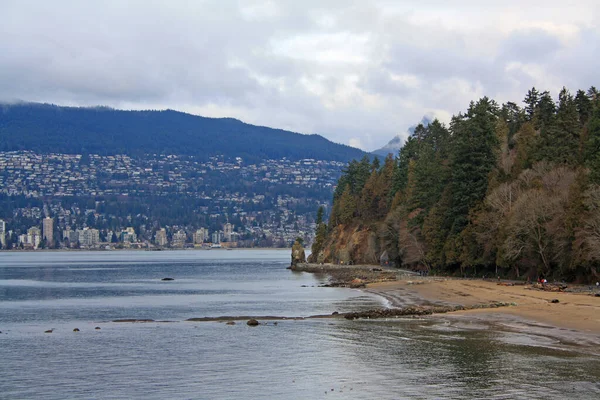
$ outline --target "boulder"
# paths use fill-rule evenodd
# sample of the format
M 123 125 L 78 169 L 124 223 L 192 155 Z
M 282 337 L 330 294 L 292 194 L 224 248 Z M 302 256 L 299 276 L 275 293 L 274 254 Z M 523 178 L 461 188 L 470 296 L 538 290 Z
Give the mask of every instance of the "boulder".
M 247 325 L 250 326 L 258 326 L 259 324 L 259 322 L 255 319 L 251 319 L 247 321 Z

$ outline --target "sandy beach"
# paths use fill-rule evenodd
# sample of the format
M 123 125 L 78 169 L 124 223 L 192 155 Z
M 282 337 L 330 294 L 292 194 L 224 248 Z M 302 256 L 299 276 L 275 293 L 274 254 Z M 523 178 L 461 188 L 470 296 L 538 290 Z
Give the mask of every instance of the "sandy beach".
M 459 323 L 468 324 L 482 322 L 499 324 L 506 328 L 518 331 L 527 331 L 559 338 L 561 341 L 594 346 L 600 345 L 600 297 L 596 297 L 589 293 L 548 292 L 534 289 L 529 285 L 506 286 L 495 281 L 481 280 L 469 280 L 433 277 L 400 277 L 398 281 L 373 283 L 367 285 L 366 291 L 386 298 L 392 307 L 400 307 L 410 305 L 462 305 L 466 306 L 497 301 L 515 303 L 516 306 L 488 309 L 480 309 L 459 311 L 443 316 Z M 553 304 L 552 300 L 559 301 Z

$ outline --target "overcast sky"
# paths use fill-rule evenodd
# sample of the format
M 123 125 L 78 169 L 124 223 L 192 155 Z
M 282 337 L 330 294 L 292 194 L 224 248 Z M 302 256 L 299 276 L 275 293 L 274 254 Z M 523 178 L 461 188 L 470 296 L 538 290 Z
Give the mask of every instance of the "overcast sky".
M 128 109 L 174 109 L 211 117 L 234 117 L 250 123 L 321 135 L 331 140 L 369 150 L 379 148 L 430 113 L 447 122 L 451 115 L 467 108 L 469 101 L 485 95 L 503 101 L 520 101 L 531 86 L 551 91 L 555 98 L 563 84 L 573 92 L 600 84 L 600 1 L 509 0 L 497 1 L 426 1 L 323 0 L 257 1 L 248 0 L 182 1 L 114 1 L 0 0 L 0 100 L 40 101 L 64 105 L 104 105 Z

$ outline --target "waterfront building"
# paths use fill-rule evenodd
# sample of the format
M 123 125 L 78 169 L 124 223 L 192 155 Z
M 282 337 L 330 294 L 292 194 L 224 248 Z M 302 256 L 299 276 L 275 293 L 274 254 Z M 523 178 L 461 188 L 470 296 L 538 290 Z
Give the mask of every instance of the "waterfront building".
M 43 230 L 43 238 L 46 242 L 47 246 L 52 246 L 53 244 L 53 219 L 49 217 L 47 217 L 43 220 L 42 224 Z
M 68 226 L 63 232 L 63 242 L 69 241 L 69 243 L 71 246 L 75 244 L 79 239 L 78 233 L 79 232 L 71 230 Z
M 137 241 L 137 236 L 133 227 L 127 227 L 126 229 L 121 232 L 121 241 L 124 242 L 129 242 L 133 243 Z
M 186 231 L 180 230 L 173 234 L 172 245 L 174 247 L 180 247 L 180 248 L 184 247 L 185 243 L 187 239 L 187 236 L 185 232 Z
M 42 236 L 41 235 L 41 230 L 37 227 L 33 227 L 29 228 L 27 232 L 25 244 L 30 246 L 36 249 L 39 247 L 41 240 Z
M 155 234 L 155 243 L 159 246 L 166 246 L 168 242 L 167 240 L 167 236 L 166 229 L 164 228 L 159 229 Z
M 233 233 L 234 225 L 230 223 L 226 223 L 223 227 L 223 236 L 226 241 L 232 241 L 232 237 Z
M 78 240 L 81 246 L 88 247 L 93 247 L 98 245 L 100 241 L 99 234 L 99 230 L 95 229 L 87 228 L 87 227 L 81 230 L 77 230 Z
M 222 242 L 223 240 L 223 231 L 214 231 L 212 235 L 212 243 L 214 244 L 218 244 Z
M 6 246 L 6 224 L 4 220 L 0 220 L 0 247 L 2 248 Z
M 201 244 L 205 242 L 205 241 L 209 239 L 209 234 L 208 229 L 204 228 L 200 228 L 193 233 L 193 240 L 194 244 Z

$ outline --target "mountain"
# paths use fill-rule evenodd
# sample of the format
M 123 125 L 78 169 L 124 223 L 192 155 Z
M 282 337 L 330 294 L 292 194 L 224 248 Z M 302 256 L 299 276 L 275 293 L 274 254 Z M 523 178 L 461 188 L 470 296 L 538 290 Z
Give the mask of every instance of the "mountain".
M 381 156 L 386 157 L 390 153 L 396 156 L 404 144 L 406 135 L 398 134 L 385 145 L 381 148 L 373 151 L 372 153 Z M 421 120 L 420 124 L 427 126 L 432 122 L 432 116 L 426 115 Z M 412 125 L 407 131 L 408 136 L 412 135 L 417 126 L 418 125 Z
M 206 159 L 211 156 L 241 157 L 246 160 L 275 159 L 287 158 L 293 160 L 309 158 L 344 162 L 362 158 L 366 153 L 361 150 L 332 142 L 319 135 L 308 135 L 248 124 L 232 118 L 208 118 L 171 110 L 153 111 L 128 111 L 102 107 L 84 108 L 35 103 L 0 104 L 0 151 L 30 150 L 41 153 L 94 154 L 104 155 L 119 154 L 137 155 L 144 154 L 171 154 L 192 155 Z

